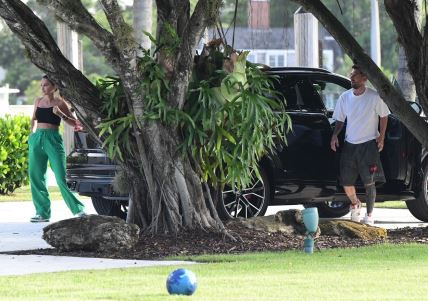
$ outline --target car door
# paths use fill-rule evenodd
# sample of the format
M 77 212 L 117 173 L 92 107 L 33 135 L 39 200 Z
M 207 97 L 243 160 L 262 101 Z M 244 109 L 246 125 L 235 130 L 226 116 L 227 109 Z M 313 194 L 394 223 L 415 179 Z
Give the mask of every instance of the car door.
M 327 162 L 330 164 L 328 169 L 324 173 L 324 182 L 327 182 L 332 185 L 337 185 L 338 178 L 340 157 L 345 136 L 345 129 L 339 135 L 339 146 L 336 152 L 333 152 L 330 147 L 330 141 L 332 133 L 337 122 L 332 117 L 335 107 L 340 95 L 351 88 L 349 79 L 341 76 L 330 74 L 321 74 L 309 77 L 309 79 L 321 99 L 324 106 L 329 124 L 330 124 L 331 132 L 329 133 Z
M 417 171 L 415 167 L 420 165 L 421 144 L 416 139 L 397 117 L 396 117 L 392 111 L 388 118 L 388 122 L 383 152 L 380 152 L 382 164 L 387 182 L 385 186 L 389 193 L 398 192 L 405 190 L 407 185 L 411 182 L 412 178 Z
M 334 173 L 331 169 L 334 163 L 334 157 L 330 150 L 330 141 L 332 130 L 325 107 L 316 86 L 312 81 L 308 74 L 286 74 L 280 77 L 279 83 L 280 85 L 279 90 L 285 98 L 286 104 L 286 110 L 292 121 L 292 130 L 287 135 L 287 145 L 278 153 L 286 176 L 286 182 L 293 183 L 304 186 L 311 185 L 316 185 L 324 181 L 328 178 L 334 178 Z

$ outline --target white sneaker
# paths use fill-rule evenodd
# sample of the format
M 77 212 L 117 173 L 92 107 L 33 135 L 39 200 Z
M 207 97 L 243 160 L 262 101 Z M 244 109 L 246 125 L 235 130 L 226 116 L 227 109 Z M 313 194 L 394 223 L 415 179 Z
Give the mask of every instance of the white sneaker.
M 84 211 L 82 211 L 78 213 L 74 216 L 79 217 L 83 217 L 87 216 L 86 212 Z
M 360 216 L 361 208 L 362 206 L 360 201 L 357 201 L 359 202 L 355 205 L 351 204 L 350 210 L 351 214 L 351 221 L 358 222 L 360 222 Z
M 361 223 L 363 223 L 369 225 L 374 225 L 374 220 L 373 216 L 368 216 L 367 213 L 361 221 Z
M 49 219 L 47 218 L 45 218 L 40 215 L 37 214 L 33 217 L 31 217 L 30 222 L 34 223 L 45 222 L 49 222 Z

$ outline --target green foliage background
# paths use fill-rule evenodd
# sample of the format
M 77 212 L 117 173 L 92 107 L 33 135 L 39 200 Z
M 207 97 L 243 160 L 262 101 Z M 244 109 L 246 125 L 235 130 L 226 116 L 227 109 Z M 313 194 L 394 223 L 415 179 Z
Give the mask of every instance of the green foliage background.
M 7 194 L 24 185 L 28 184 L 28 141 L 30 130 L 30 118 L 25 116 L 13 116 L 7 115 L 3 118 L 0 118 L 0 194 Z

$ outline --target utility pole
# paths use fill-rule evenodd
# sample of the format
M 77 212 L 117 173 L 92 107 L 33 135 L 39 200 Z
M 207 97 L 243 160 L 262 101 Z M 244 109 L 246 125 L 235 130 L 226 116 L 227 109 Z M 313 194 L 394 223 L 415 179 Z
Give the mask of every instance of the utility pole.
M 70 29 L 69 26 L 61 22 L 57 22 L 57 31 L 58 45 L 61 51 L 66 58 L 72 63 L 74 67 L 82 71 L 83 69 L 83 60 L 80 41 L 79 42 L 78 34 Z M 65 151 L 67 156 L 73 148 L 74 144 L 74 134 L 73 127 L 69 126 L 68 124 L 64 123 L 64 135 L 63 133 Z
M 141 46 L 144 49 L 150 50 L 151 46 L 151 41 L 148 36 L 144 34 L 144 31 L 152 34 L 152 7 L 153 5 L 152 0 L 134 0 L 133 5 L 133 19 L 134 35 L 136 40 Z
M 381 65 L 381 50 L 380 37 L 379 16 L 379 9 L 378 0 L 371 0 L 371 57 L 374 62 L 380 67 Z
M 318 21 L 312 14 L 307 12 L 301 6 L 294 14 L 294 25 L 295 47 L 295 52 L 296 62 L 297 66 L 308 67 L 319 67 L 319 53 L 318 30 Z

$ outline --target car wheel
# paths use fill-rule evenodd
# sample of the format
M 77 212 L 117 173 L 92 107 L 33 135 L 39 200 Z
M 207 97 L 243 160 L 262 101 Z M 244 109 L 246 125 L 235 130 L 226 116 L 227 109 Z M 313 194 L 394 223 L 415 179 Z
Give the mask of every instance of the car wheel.
M 318 207 L 318 211 L 319 217 L 324 218 L 336 218 L 341 217 L 347 214 L 350 210 L 350 206 L 349 202 L 343 201 L 329 201 L 327 202 L 311 204 L 310 206 Z
M 127 213 L 127 208 L 120 201 L 116 200 L 107 199 L 102 197 L 91 197 L 93 206 L 98 214 L 101 215 L 114 216 L 118 217 L 122 219 L 126 219 Z
M 422 182 L 418 196 L 416 199 L 407 201 L 406 202 L 407 207 L 413 216 L 422 221 L 428 222 L 428 161 L 425 161 L 423 171 L 423 177 Z
M 271 186 L 266 171 L 262 168 L 260 171 L 261 180 L 257 179 L 255 181 L 250 187 L 237 191 L 232 190 L 226 186 L 219 199 L 217 210 L 220 218 L 225 219 L 237 218 L 238 217 L 247 218 L 264 215 L 271 200 Z

